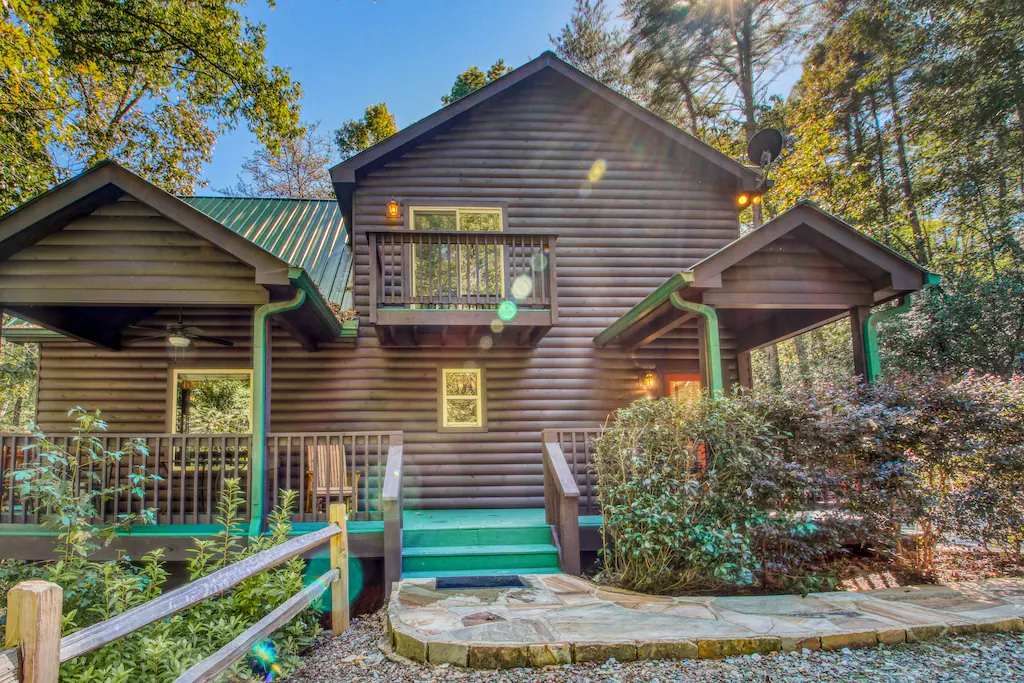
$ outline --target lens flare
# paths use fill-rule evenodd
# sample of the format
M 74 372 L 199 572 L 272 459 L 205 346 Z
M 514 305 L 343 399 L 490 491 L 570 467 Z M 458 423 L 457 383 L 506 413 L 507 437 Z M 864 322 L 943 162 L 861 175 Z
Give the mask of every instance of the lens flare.
M 511 288 L 512 295 L 516 300 L 521 301 L 529 297 L 533 290 L 533 280 L 529 275 L 521 274 L 514 279 Z
M 502 321 L 507 322 L 513 320 L 517 313 L 518 308 L 515 302 L 510 300 L 504 300 L 499 306 L 497 312 L 498 316 Z
M 592 184 L 587 181 L 583 182 L 578 191 L 579 197 L 584 199 L 589 197 L 591 193 L 592 189 Z
M 607 163 L 602 159 L 597 159 L 592 165 L 588 173 L 588 181 L 591 183 L 597 183 L 602 179 L 607 169 Z
M 491 321 L 490 326 L 491 329 L 494 334 L 499 334 L 503 331 L 504 327 L 504 322 L 499 319 L 495 319 Z
M 489 335 L 484 335 L 479 342 L 479 346 L 481 350 L 486 351 L 490 349 L 493 345 L 493 338 Z
M 547 267 L 548 259 L 547 249 L 546 249 L 535 252 L 531 258 L 532 269 L 536 272 L 541 272 Z

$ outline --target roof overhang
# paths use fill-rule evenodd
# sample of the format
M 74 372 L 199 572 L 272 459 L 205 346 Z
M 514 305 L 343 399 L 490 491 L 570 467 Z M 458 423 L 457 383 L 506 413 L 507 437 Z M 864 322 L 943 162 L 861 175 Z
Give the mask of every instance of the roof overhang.
M 561 75 L 666 137 L 670 141 L 701 157 L 713 166 L 736 177 L 739 189 L 749 191 L 757 189 L 760 178 L 758 172 L 740 163 L 675 126 L 562 60 L 550 50 L 536 58 L 468 95 L 424 118 L 371 147 L 338 164 L 331 169 L 331 178 L 347 230 L 352 231 L 352 202 L 356 184 L 362 177 L 419 145 L 427 139 L 451 127 L 467 112 L 545 70 L 552 71 Z
M 291 313 L 290 321 L 284 323 L 305 348 L 314 349 L 319 342 L 342 337 L 343 328 L 319 290 L 303 269 L 294 267 L 185 202 L 111 161 L 104 161 L 25 203 L 0 217 L 0 260 L 5 260 L 103 206 L 128 195 L 190 232 L 253 268 L 255 283 L 266 287 L 272 299 L 290 298 L 296 289 L 307 291 L 306 304 Z M 39 303 L 20 304 L 10 312 L 39 327 L 4 328 L 3 337 L 25 341 L 44 341 L 57 335 L 81 340 L 108 349 L 120 349 L 120 328 L 136 322 L 168 302 L 148 302 L 125 299 L 124 305 L 91 306 L 73 299 L 56 301 L 41 296 Z M 105 325 L 87 324 L 90 315 L 104 319 Z
M 597 346 L 615 345 L 630 350 L 649 343 L 694 317 L 672 305 L 672 295 L 722 308 L 786 311 L 791 314 L 783 319 L 769 319 L 758 329 L 750 332 L 761 337 L 739 344 L 743 351 L 784 339 L 844 317 L 853 305 L 876 305 L 919 290 L 938 281 L 938 276 L 862 233 L 843 221 L 810 203 L 801 203 L 773 220 L 739 238 L 696 264 L 673 275 L 593 339 Z M 870 281 L 871 292 L 865 300 L 854 302 L 797 294 L 766 303 L 765 298 L 752 296 L 747 304 L 735 295 L 723 295 L 723 273 L 751 255 L 768 248 L 778 239 L 794 234 L 831 258 Z

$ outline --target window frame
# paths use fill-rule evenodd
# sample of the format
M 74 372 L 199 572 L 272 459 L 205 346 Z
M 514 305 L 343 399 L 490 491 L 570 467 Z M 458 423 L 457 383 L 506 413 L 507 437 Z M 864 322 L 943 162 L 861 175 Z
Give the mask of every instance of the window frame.
M 480 367 L 452 367 L 438 366 L 437 405 L 437 433 L 487 432 L 486 382 L 484 368 Z M 454 425 L 446 424 L 446 405 L 449 398 L 453 399 L 466 398 L 476 398 L 478 405 L 479 424 L 471 425 Z M 446 392 L 446 373 L 476 373 L 478 380 L 478 395 L 473 397 L 448 396 Z
M 699 391 L 703 391 L 705 385 L 702 377 L 700 373 L 686 373 L 671 372 L 663 374 L 663 393 L 665 398 L 678 398 L 672 394 L 672 385 L 674 382 L 696 384 Z
M 178 402 L 177 389 L 180 375 L 242 375 L 248 380 L 250 389 L 248 410 L 250 423 L 250 431 L 246 434 L 251 435 L 254 422 L 253 417 L 253 369 L 249 367 L 213 367 L 199 366 L 191 367 L 184 366 L 170 368 L 167 404 L 167 433 L 173 435 L 187 435 L 186 433 L 177 431 L 177 423 Z
M 497 232 L 503 233 L 508 231 L 508 214 L 506 202 L 487 202 L 466 204 L 459 202 L 428 201 L 409 205 L 405 211 L 405 228 L 415 232 L 415 215 L 417 211 L 456 212 L 456 226 L 455 233 L 462 232 L 460 229 L 462 212 L 490 213 L 500 215 L 500 228 Z M 505 298 L 505 247 L 500 245 L 498 282 L 500 286 L 498 298 Z M 409 271 L 412 295 L 416 297 L 416 246 L 412 244 Z M 457 298 L 468 296 L 462 292 L 462 278 L 460 270 L 456 278 L 459 291 L 455 294 Z M 459 267 L 462 262 L 462 246 L 458 244 L 456 262 Z M 453 232 L 449 231 L 421 230 L 418 232 Z

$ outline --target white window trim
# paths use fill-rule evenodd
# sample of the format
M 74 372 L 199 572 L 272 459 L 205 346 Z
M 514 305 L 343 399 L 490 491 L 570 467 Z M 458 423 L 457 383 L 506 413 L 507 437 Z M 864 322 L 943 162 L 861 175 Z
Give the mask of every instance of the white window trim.
M 167 423 L 167 430 L 169 434 L 178 434 L 177 429 L 178 419 L 177 421 L 178 401 L 177 391 L 180 375 L 239 375 L 247 378 L 250 386 L 249 403 L 250 429 L 253 423 L 253 370 L 249 368 L 185 367 L 172 368 L 169 392 Z

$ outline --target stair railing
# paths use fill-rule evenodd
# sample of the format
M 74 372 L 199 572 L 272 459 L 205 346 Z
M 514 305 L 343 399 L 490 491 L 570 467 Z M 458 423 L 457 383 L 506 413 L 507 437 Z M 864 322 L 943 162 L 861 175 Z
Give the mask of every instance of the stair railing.
M 385 599 L 389 598 L 394 583 L 400 581 L 402 572 L 403 497 L 402 493 L 403 467 L 403 448 L 402 435 L 399 431 L 392 439 L 389 445 L 386 469 L 382 491 L 381 505 L 384 525 L 384 567 Z
M 581 570 L 579 523 L 579 506 L 580 492 L 574 477 L 567 464 L 566 459 L 557 438 L 557 430 L 545 429 L 542 433 L 542 443 L 546 523 L 552 527 L 552 539 L 558 551 L 559 565 L 563 572 L 579 576 Z

